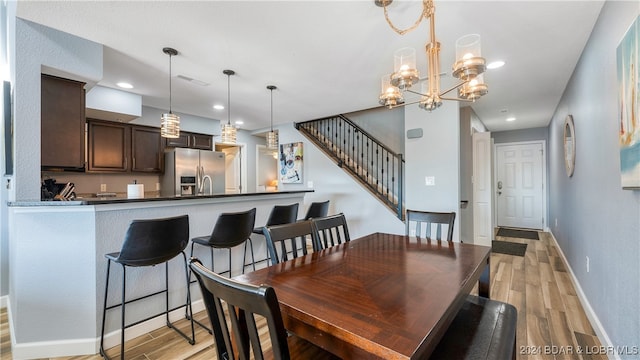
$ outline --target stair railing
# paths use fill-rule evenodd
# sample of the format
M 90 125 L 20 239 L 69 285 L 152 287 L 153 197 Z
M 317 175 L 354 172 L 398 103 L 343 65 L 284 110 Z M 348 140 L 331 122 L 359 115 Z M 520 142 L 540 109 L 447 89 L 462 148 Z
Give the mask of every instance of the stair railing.
M 364 130 L 343 115 L 296 123 L 295 127 L 328 155 L 336 161 L 337 165 L 347 171 L 373 193 L 401 219 L 403 219 L 403 188 L 404 162 L 403 155 L 395 152 Z

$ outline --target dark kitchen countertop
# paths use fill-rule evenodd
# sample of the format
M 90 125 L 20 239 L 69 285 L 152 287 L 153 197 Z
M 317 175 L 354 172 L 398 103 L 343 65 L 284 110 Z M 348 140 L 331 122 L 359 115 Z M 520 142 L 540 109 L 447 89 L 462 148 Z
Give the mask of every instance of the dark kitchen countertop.
M 235 194 L 218 194 L 208 195 L 186 196 L 154 196 L 142 198 L 110 197 L 92 197 L 78 198 L 74 200 L 65 201 L 51 200 L 29 200 L 9 202 L 7 206 L 66 206 L 89 205 L 116 204 L 150 202 L 165 201 L 188 200 L 208 199 L 241 197 L 256 196 L 267 196 L 283 194 L 290 194 L 312 192 L 315 190 L 307 189 L 309 190 L 280 191 L 272 192 L 259 192 Z

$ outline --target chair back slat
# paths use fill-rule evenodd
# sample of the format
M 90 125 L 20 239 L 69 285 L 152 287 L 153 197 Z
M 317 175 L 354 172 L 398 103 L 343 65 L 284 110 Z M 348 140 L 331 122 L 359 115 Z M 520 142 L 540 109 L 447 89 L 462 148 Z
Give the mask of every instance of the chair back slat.
M 312 221 L 313 227 L 316 234 L 317 240 L 314 244 L 314 251 L 316 251 L 337 245 L 346 242 L 350 241 L 350 238 L 346 219 L 343 213 L 333 215 L 320 218 L 313 218 Z
M 259 360 L 264 358 L 256 323 L 256 314 L 266 319 L 273 354 L 275 359 L 291 359 L 287 341 L 287 336 L 275 291 L 269 286 L 256 286 L 235 281 L 214 273 L 202 265 L 200 261 L 194 258 L 190 263 L 190 267 L 197 279 L 201 289 L 204 303 L 212 325 L 218 359 L 235 359 L 248 360 L 252 357 Z M 230 322 L 231 332 L 226 321 Z M 223 304 L 223 300 L 226 305 L 226 312 Z M 239 352 L 236 357 L 235 351 Z
M 411 222 L 415 222 L 415 236 L 422 238 L 423 223 L 426 231 L 424 238 L 431 239 L 433 238 L 432 225 L 435 225 L 435 240 L 442 240 L 442 232 L 443 225 L 447 225 L 447 233 L 446 240 L 450 242 L 453 241 L 453 231 L 456 213 L 454 212 L 431 212 L 411 210 L 406 210 L 405 231 L 405 235 L 410 236 Z
M 311 220 L 305 220 L 292 223 L 272 226 L 268 226 L 264 227 L 263 232 L 267 240 L 267 246 L 270 258 L 272 264 L 276 264 L 290 259 L 290 256 L 294 258 L 308 254 L 307 247 L 307 238 L 310 238 L 313 244 L 317 243 L 316 236 L 313 230 Z M 312 247 L 315 249 L 315 245 Z

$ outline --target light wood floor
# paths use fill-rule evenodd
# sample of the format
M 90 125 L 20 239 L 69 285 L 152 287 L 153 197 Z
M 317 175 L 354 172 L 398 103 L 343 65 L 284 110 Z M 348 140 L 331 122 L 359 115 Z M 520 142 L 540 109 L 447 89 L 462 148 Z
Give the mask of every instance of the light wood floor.
M 517 343 L 518 359 L 532 360 L 537 359 L 605 359 L 607 357 L 590 354 L 578 354 L 579 349 L 594 348 L 601 345 L 584 312 L 565 266 L 549 234 L 540 232 L 540 240 L 531 240 L 497 237 L 496 240 L 510 241 L 528 244 L 525 257 L 497 254 L 491 254 L 491 298 L 513 304 L 518 310 Z M 196 344 L 192 346 L 172 330 L 165 327 L 129 341 L 125 345 L 125 358 L 135 360 L 185 359 L 191 360 L 216 359 L 212 336 L 196 325 Z M 10 339 L 8 330 L 6 308 L 0 311 L 0 359 L 11 359 Z M 98 355 L 61 358 L 56 359 L 96 360 L 102 358 Z M 115 359 L 119 358 L 119 347 L 108 349 L 108 355 Z M 189 326 L 185 319 L 178 322 L 184 329 Z M 196 318 L 205 320 L 206 314 L 202 311 Z

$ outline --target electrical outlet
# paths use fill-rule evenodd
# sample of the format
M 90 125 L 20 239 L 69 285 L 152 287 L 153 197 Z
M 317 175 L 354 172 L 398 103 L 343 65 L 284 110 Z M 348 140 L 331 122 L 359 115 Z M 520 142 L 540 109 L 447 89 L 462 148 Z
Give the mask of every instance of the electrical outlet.
M 107 190 L 107 184 L 101 184 L 100 187 L 100 191 L 102 192 L 106 192 Z
M 156 187 L 155 185 L 156 189 L 156 191 L 159 191 L 160 189 L 160 183 L 156 183 Z
M 586 256 L 586 272 L 589 273 L 590 271 L 590 260 L 588 256 Z

